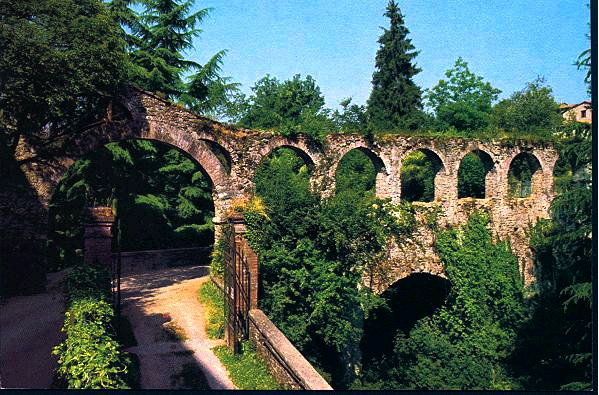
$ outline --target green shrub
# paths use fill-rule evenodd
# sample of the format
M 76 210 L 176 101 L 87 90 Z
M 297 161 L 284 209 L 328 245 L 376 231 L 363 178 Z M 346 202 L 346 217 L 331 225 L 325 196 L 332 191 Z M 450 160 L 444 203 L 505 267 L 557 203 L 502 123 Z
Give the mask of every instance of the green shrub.
M 214 277 L 222 280 L 224 277 L 224 237 L 222 236 L 217 240 L 215 241 L 213 249 L 211 255 L 210 274 Z
M 66 289 L 68 301 L 90 297 L 97 299 L 106 299 L 110 294 L 110 277 L 107 271 L 95 266 L 87 265 L 78 265 L 68 275 L 66 279 Z
M 128 381 L 132 379 L 129 370 L 132 360 L 121 351 L 112 326 L 115 320 L 113 307 L 106 301 L 110 284 L 108 275 L 103 269 L 87 266 L 81 266 L 76 268 L 68 275 L 66 283 L 68 300 L 68 306 L 62 331 L 66 333 L 66 339 L 52 350 L 53 354 L 59 356 L 57 372 L 59 380 L 66 383 L 69 389 L 120 389 L 129 388 Z

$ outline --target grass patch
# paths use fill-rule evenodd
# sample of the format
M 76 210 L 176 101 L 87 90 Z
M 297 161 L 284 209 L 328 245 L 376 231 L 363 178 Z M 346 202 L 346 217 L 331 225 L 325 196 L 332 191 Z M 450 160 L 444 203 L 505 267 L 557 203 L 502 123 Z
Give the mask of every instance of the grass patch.
M 266 364 L 256 353 L 252 348 L 250 343 L 246 341 L 242 346 L 242 353 L 234 356 L 227 346 L 218 346 L 212 349 L 227 369 L 232 380 L 236 387 L 242 390 L 279 390 L 283 389 L 270 373 Z
M 203 284 L 198 291 L 198 300 L 204 305 L 204 309 L 206 313 L 206 330 L 207 334 L 210 339 L 220 339 L 224 338 L 224 330 L 225 326 L 224 315 L 224 296 L 221 290 L 211 282 L 209 281 Z

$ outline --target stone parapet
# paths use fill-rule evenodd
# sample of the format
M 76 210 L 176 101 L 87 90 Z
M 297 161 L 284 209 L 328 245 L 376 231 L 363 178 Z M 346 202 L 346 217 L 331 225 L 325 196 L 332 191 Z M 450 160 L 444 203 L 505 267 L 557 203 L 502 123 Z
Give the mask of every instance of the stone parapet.
M 310 390 L 332 390 L 332 388 L 274 324 L 270 320 L 261 310 L 254 309 L 249 312 L 250 323 L 249 327 L 250 339 L 256 348 L 259 354 L 264 358 L 268 365 L 271 372 L 279 382 L 289 389 Z

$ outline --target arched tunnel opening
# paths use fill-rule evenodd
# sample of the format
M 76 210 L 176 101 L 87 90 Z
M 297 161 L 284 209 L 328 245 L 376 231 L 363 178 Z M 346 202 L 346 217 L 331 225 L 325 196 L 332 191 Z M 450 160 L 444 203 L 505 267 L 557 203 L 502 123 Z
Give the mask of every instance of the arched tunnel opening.
M 417 321 L 434 313 L 444 302 L 449 293 L 451 285 L 448 280 L 438 276 L 424 273 L 414 273 L 392 284 L 381 296 L 386 301 L 385 305 L 373 310 L 364 323 L 364 332 L 361 343 L 362 360 L 366 363 L 373 360 L 379 360 L 393 351 L 394 342 L 397 332 L 401 331 L 407 336 Z
M 212 182 L 204 169 L 187 153 L 171 145 L 152 140 L 130 139 L 101 146 L 74 163 L 64 175 L 53 194 L 49 210 L 48 244 L 47 249 L 49 270 L 54 271 L 73 266 L 82 261 L 83 235 L 83 215 L 85 206 L 109 206 L 116 210 L 120 219 L 117 227 L 121 234 L 118 251 L 138 251 L 211 246 L 214 242 Z M 113 250 L 117 250 L 116 237 L 113 241 Z

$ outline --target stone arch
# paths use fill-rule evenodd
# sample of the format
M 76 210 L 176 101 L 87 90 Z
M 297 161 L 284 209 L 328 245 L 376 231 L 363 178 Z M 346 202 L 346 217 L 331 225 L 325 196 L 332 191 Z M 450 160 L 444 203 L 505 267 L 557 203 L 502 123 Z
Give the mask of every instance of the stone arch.
M 286 138 L 282 136 L 275 136 L 269 140 L 261 148 L 257 149 L 257 154 L 249 155 L 252 159 L 247 161 L 242 165 L 246 167 L 245 172 L 247 183 L 252 186 L 245 188 L 245 194 L 251 194 L 254 182 L 255 173 L 260 165 L 275 151 L 280 148 L 286 148 L 290 149 L 298 155 L 304 162 L 310 170 L 310 181 L 312 189 L 317 190 L 320 176 L 318 173 L 322 158 L 322 149 L 315 144 L 302 136 L 299 136 L 293 139 Z
M 482 163 L 484 171 L 484 187 L 483 192 L 484 196 L 480 198 L 489 198 L 493 196 L 495 191 L 495 184 L 494 180 L 496 179 L 497 169 L 492 157 L 483 149 L 475 148 L 464 153 L 456 164 L 456 169 L 455 173 L 458 179 L 457 185 L 459 189 L 460 177 L 460 172 L 465 157 L 470 153 L 476 155 Z M 458 191 L 457 198 L 474 197 L 472 196 L 461 196 L 459 190 Z
M 209 202 L 206 199 L 204 209 L 205 209 L 204 213 L 217 211 L 218 205 L 217 197 L 215 193 L 215 186 L 210 176 L 206 170 L 195 158 L 192 154 L 170 144 L 151 139 L 145 139 L 136 137 L 132 138 L 122 139 L 118 141 L 113 141 L 110 143 L 116 143 L 135 140 L 144 141 L 150 141 L 158 143 L 153 147 L 163 146 L 157 149 L 167 152 L 174 149 L 185 158 L 193 162 L 197 171 L 201 172 L 207 182 L 212 193 L 212 197 Z M 55 223 L 54 218 L 57 214 L 62 217 L 62 212 L 59 208 L 58 212 L 51 204 L 47 212 L 47 224 L 46 233 L 48 236 L 48 241 L 46 245 L 46 252 L 50 258 L 51 250 L 59 245 L 53 243 L 54 237 L 51 237 L 54 230 Z M 58 188 L 64 181 L 70 170 L 73 166 L 71 164 L 57 181 L 56 185 L 49 198 L 49 201 L 56 203 L 55 199 L 59 193 Z M 91 202 L 80 199 L 78 199 L 78 203 L 74 206 L 67 201 L 63 200 L 61 205 L 58 207 L 62 208 L 70 206 L 71 210 L 75 208 L 75 213 L 80 209 L 76 206 L 87 204 L 95 205 L 99 202 Z M 204 240 L 207 245 L 213 243 L 212 235 L 210 235 L 211 231 L 206 230 L 205 233 L 201 234 L 200 239 L 194 239 L 197 240 Z M 101 148 L 106 146 L 106 144 L 99 145 L 93 150 L 79 157 L 79 159 L 91 159 L 91 154 L 98 153 Z M 149 225 L 152 221 L 147 221 L 146 217 L 139 215 L 132 214 L 127 216 L 128 219 L 135 218 L 140 218 L 145 230 Z M 104 184 L 110 188 L 114 188 L 116 184 L 112 183 Z M 160 230 L 153 233 L 157 235 L 162 235 Z M 160 223 L 153 223 L 157 226 L 164 226 Z M 155 160 L 160 163 L 160 155 Z M 181 187 L 191 186 L 191 184 L 181 185 Z M 100 205 L 106 205 L 106 202 L 101 201 Z M 164 245 L 160 248 L 169 248 L 169 246 Z M 129 209 L 136 205 L 128 205 Z M 162 236 L 155 238 L 155 240 L 159 240 Z M 72 161 L 73 165 L 78 162 Z M 76 224 L 76 222 L 69 222 L 72 224 Z M 67 240 L 69 238 L 64 238 L 63 241 Z M 130 235 L 136 234 L 138 232 L 135 232 Z M 100 195 L 107 196 L 105 194 Z M 145 248 L 148 248 L 147 244 Z M 139 208 L 134 208 L 135 210 Z
M 380 156 L 364 145 L 360 144 L 353 144 L 334 154 L 339 158 L 331 166 L 329 170 L 329 177 L 334 180 L 333 184 L 333 189 L 336 190 L 336 177 L 339 164 L 348 153 L 355 150 L 365 154 L 373 164 L 375 172 L 375 195 L 380 198 L 385 198 L 390 196 L 388 176 L 389 178 L 389 166 L 386 159 Z
M 230 151 L 226 149 L 220 144 L 213 140 L 200 138 L 199 141 L 207 145 L 209 149 L 217 158 L 221 163 L 222 169 L 227 176 L 230 176 L 233 163 L 233 160 L 231 156 Z
M 364 333 L 361 343 L 361 349 L 366 359 L 379 358 L 393 349 L 393 344 L 397 331 L 401 331 L 407 335 L 418 320 L 431 315 L 443 304 L 450 292 L 451 284 L 446 278 L 426 273 L 413 273 L 396 281 L 379 295 L 386 302 L 384 306 L 375 309 L 364 322 Z
M 513 154 L 509 160 L 509 166 L 506 167 L 505 173 L 506 187 L 509 197 L 524 198 L 528 198 L 546 192 L 545 183 L 545 177 L 542 165 L 537 156 L 528 151 L 522 151 Z M 518 164 L 522 164 L 526 165 L 523 171 L 527 172 L 523 176 L 525 180 L 517 180 L 510 186 L 510 172 L 521 170 L 514 167 Z
M 300 136 L 295 139 L 291 139 L 280 136 L 275 136 L 274 138 L 270 139 L 266 145 L 259 151 L 259 156 L 258 163 L 260 163 L 268 156 L 277 149 L 282 147 L 291 149 L 299 156 L 300 156 L 312 171 L 320 162 L 322 152 L 321 148 L 315 145 L 315 144 Z
M 404 200 L 406 195 L 404 188 L 408 186 L 404 184 L 404 178 L 402 175 L 405 159 L 414 152 L 422 152 L 432 164 L 433 172 L 434 176 L 433 181 L 433 191 L 432 202 L 441 199 L 448 187 L 450 181 L 448 171 L 444 164 L 445 163 L 441 155 L 431 148 L 433 147 L 421 146 L 423 147 L 414 147 L 405 151 L 401 156 L 399 164 L 401 181 L 400 186 L 401 193 L 400 194 L 401 199 Z
M 225 158 L 231 157 L 227 150 L 213 140 L 199 139 L 191 134 L 182 132 L 175 134 L 156 133 L 154 128 L 145 131 L 141 134 L 140 138 L 153 140 L 170 145 L 188 154 L 202 167 L 209 177 L 214 189 L 221 189 L 225 187 L 230 174 L 230 169 L 228 172 L 222 161 L 211 149 L 216 146 L 220 148 L 221 152 L 225 153 Z

